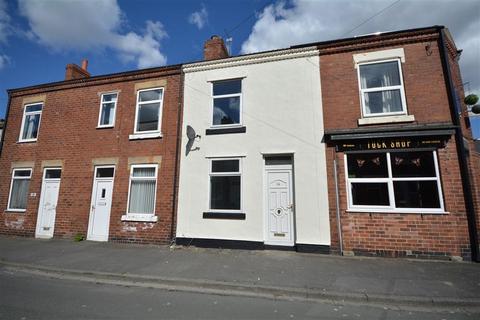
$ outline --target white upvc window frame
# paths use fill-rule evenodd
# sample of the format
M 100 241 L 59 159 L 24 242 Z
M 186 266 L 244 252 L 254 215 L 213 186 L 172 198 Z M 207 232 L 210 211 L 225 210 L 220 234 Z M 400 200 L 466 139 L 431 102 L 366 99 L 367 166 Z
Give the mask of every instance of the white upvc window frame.
M 10 207 L 13 188 L 13 184 L 14 180 L 31 180 L 33 169 L 28 167 L 24 167 L 26 168 L 14 168 L 12 171 L 10 187 L 9 196 L 8 198 L 7 211 L 16 212 L 26 212 L 26 208 L 24 209 L 12 208 Z M 28 171 L 26 170 L 30 171 L 30 175 L 29 176 L 15 177 L 15 172 L 18 171 Z M 27 192 L 27 204 L 28 202 L 28 190 Z
M 23 114 L 21 126 L 18 142 L 35 142 L 38 140 L 38 136 L 40 132 L 41 121 L 42 119 L 42 114 L 44 107 L 44 103 L 45 102 L 41 101 L 39 102 L 29 103 L 24 105 L 23 112 Z M 27 116 L 32 115 L 36 115 L 39 114 L 39 119 L 37 131 L 37 136 L 36 138 L 28 139 L 23 139 L 23 134 L 25 127 L 25 123 Z M 26 111 L 27 107 L 31 106 L 34 105 L 42 105 L 42 109 L 39 111 L 32 111 L 28 112 Z
M 128 194 L 127 202 L 126 215 L 122 216 L 122 221 L 134 221 L 155 222 L 157 221 L 157 217 L 155 213 L 156 211 L 157 192 L 158 182 L 158 164 L 132 164 L 130 167 L 129 183 Z M 129 212 L 130 208 L 129 209 L 130 201 L 131 189 L 132 181 L 136 180 L 154 180 L 155 182 L 154 202 L 153 213 L 139 213 Z M 155 168 L 155 177 L 134 177 L 133 174 L 135 168 Z
M 400 58 L 394 58 L 390 59 L 386 59 L 364 62 L 360 62 L 356 64 L 360 100 L 361 105 L 362 117 L 364 118 L 383 117 L 403 115 L 407 115 L 408 111 L 406 101 L 404 87 L 404 83 L 402 69 L 401 65 L 402 63 Z M 392 86 L 381 87 L 369 88 L 362 89 L 361 82 L 361 76 L 360 67 L 366 65 L 385 63 L 386 62 L 397 62 L 397 66 L 399 71 L 400 85 Z M 391 90 L 400 90 L 401 101 L 402 105 L 402 111 L 394 112 L 386 112 L 371 114 L 367 114 L 366 110 L 365 101 L 365 93 L 372 92 L 379 92 L 388 91 Z
M 208 189 L 208 205 L 207 203 L 208 212 L 236 213 L 243 213 L 243 193 L 244 195 L 243 188 L 243 170 L 242 157 L 217 157 L 208 159 L 209 166 Z M 211 177 L 217 177 L 220 176 L 240 176 L 240 209 L 211 209 L 211 196 L 212 192 L 211 187 Z M 238 172 L 212 172 L 212 166 L 214 161 L 222 161 L 225 160 L 238 160 L 239 164 L 239 168 Z
M 243 78 L 232 78 L 228 79 L 223 79 L 219 80 L 211 81 L 211 120 L 211 128 L 226 128 L 239 127 L 243 126 Z M 213 123 L 214 119 L 214 103 L 215 99 L 220 98 L 230 98 L 232 97 L 239 97 L 239 123 L 231 124 L 222 124 L 216 125 Z M 213 95 L 215 82 L 216 83 L 229 81 L 238 80 L 241 84 L 241 89 L 239 93 L 220 95 Z
M 100 101 L 100 107 L 97 128 L 113 128 L 115 125 L 116 117 L 117 105 L 119 93 L 118 91 L 114 91 L 110 92 L 105 92 L 101 94 Z M 102 125 L 101 122 L 102 114 L 104 105 L 112 103 L 113 102 L 114 103 L 113 118 L 112 123 L 107 125 Z M 112 95 L 115 93 L 116 97 L 114 101 L 103 101 L 104 96 L 108 95 Z
M 137 91 L 136 106 L 135 112 L 134 135 L 144 137 L 144 138 L 161 136 L 161 129 L 163 109 L 163 104 L 165 91 L 163 87 L 158 87 L 154 88 L 141 89 Z M 158 114 L 158 122 L 156 130 L 140 131 L 137 130 L 138 124 L 138 116 L 139 110 L 141 105 L 146 104 L 150 104 L 153 103 L 160 103 Z M 151 91 L 156 90 L 161 90 L 161 99 L 156 100 L 152 100 L 141 102 L 139 100 L 141 92 Z
M 386 157 L 388 173 L 388 177 L 384 178 L 349 178 L 347 157 L 348 153 L 344 153 L 344 162 L 347 192 L 348 196 L 348 211 L 359 212 L 403 213 L 434 214 L 445 214 L 444 202 L 441 183 L 437 154 L 436 150 L 422 150 L 422 152 L 432 152 L 434 163 L 436 177 L 419 177 L 397 178 L 393 177 L 391 163 L 391 151 L 377 153 L 386 153 Z M 395 181 L 436 181 L 439 200 L 440 208 L 397 208 L 395 203 L 394 184 Z M 386 183 L 389 195 L 389 206 L 362 205 L 354 205 L 353 201 L 351 183 Z M 398 152 L 414 152 L 420 150 L 395 150 Z

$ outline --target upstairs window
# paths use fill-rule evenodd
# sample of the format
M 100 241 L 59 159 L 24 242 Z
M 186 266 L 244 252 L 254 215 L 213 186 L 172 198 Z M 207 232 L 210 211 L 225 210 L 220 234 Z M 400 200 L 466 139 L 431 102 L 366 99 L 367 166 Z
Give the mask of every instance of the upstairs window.
M 235 211 L 239 212 L 241 209 L 241 166 L 240 159 L 217 159 L 211 160 L 210 177 L 210 211 Z
M 145 133 L 160 132 L 161 128 L 162 109 L 163 101 L 163 88 L 155 88 L 153 89 L 139 90 L 137 94 L 136 116 L 134 133 Z
M 101 98 L 100 111 L 98 127 L 100 128 L 107 127 L 113 127 L 115 122 L 115 118 L 117 101 L 118 93 L 105 93 L 107 94 L 102 94 Z
M 22 121 L 20 138 L 19 141 L 22 142 L 36 141 L 38 135 L 43 105 L 42 103 L 31 104 L 25 105 L 24 109 L 24 113 Z
M 228 80 L 213 82 L 213 110 L 212 127 L 241 125 L 242 121 L 242 86 L 241 79 L 235 79 L 231 80 Z
M 13 169 L 11 184 L 8 202 L 8 211 L 20 211 L 22 212 L 26 210 L 27 204 L 29 186 L 31 178 L 32 169 L 28 168 L 29 169 Z
M 380 62 L 373 62 L 359 64 L 358 69 L 358 73 L 360 84 L 360 91 L 363 113 L 364 117 L 380 116 L 399 115 L 406 114 L 406 106 L 401 69 L 401 62 L 396 58 L 395 60 L 388 60 Z
M 370 212 L 379 211 L 383 212 L 396 211 L 416 212 L 420 213 L 429 212 L 443 212 L 443 203 L 436 151 L 409 152 L 405 151 L 400 152 L 394 151 L 383 153 L 352 153 L 346 155 L 348 176 L 347 181 L 349 192 L 349 208 L 353 210 L 362 210 Z

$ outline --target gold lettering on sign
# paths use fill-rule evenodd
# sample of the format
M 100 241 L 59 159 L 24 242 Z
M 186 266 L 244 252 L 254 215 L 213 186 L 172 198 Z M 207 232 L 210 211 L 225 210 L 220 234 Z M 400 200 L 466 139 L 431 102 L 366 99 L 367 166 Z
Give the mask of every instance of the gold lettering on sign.
M 386 149 L 391 148 L 389 149 L 403 148 L 407 148 L 411 147 L 411 141 L 409 140 L 396 140 L 388 142 L 382 141 L 373 141 L 367 142 L 367 149 Z

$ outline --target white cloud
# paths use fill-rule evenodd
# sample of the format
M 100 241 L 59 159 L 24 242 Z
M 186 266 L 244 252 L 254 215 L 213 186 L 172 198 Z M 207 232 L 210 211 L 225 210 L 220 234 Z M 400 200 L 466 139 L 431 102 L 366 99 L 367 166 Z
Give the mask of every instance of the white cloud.
M 86 51 L 110 49 L 117 53 L 125 61 L 136 61 L 138 68 L 166 65 L 166 57 L 161 51 L 161 40 L 168 36 L 162 25 L 159 21 L 146 21 L 146 26 L 142 33 L 132 32 L 122 33 L 121 28 L 125 23 L 125 17 L 116 0 L 82 1 L 52 1 L 30 0 L 19 0 L 20 13 L 27 18 L 30 28 L 28 32 L 29 37 L 54 50 L 81 50 Z
M 5 43 L 7 39 L 11 32 L 10 27 L 10 17 L 7 12 L 7 5 L 6 1 L 2 0 L 0 0 L 0 42 L 1 42 Z
M 9 57 L 5 55 L 1 54 L 0 55 L 0 70 L 4 68 L 10 61 Z
M 392 3 L 392 0 L 338 1 L 329 1 L 294 0 L 287 2 L 282 0 L 266 7 L 257 15 L 257 19 L 248 38 L 242 45 L 241 53 L 249 53 L 286 47 L 296 44 L 341 38 L 381 31 L 389 31 L 435 25 L 444 25 L 448 27 L 453 35 L 458 47 L 464 50 L 460 63 L 464 82 L 469 80 L 471 89 L 480 92 L 480 38 L 480 21 L 479 17 L 480 9 L 480 2 L 473 0 L 445 0 L 441 1 L 427 0 L 420 1 L 406 0 L 399 2 L 381 14 L 375 17 L 351 33 L 346 33 Z
M 10 17 L 7 11 L 7 4 L 4 0 L 0 0 L 0 45 L 6 43 L 8 38 L 11 34 Z M 1 46 L 0 49 L 0 70 L 2 70 L 10 61 L 9 57 L 1 52 Z
M 202 9 L 194 12 L 190 15 L 188 20 L 190 24 L 192 24 L 196 25 L 198 29 L 202 29 L 206 24 L 208 21 L 208 13 L 206 8 L 202 3 Z

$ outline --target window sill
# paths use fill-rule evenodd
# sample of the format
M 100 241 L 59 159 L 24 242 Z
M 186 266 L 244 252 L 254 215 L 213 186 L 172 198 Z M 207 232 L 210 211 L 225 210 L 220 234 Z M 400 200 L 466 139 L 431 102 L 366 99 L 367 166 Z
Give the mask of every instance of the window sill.
M 244 220 L 246 219 L 246 215 L 245 213 L 237 212 L 215 212 L 209 211 L 211 212 L 204 212 L 203 215 L 203 219 L 216 219 L 235 220 Z
M 347 209 L 346 212 L 349 213 L 371 213 L 392 214 L 405 214 L 426 215 L 426 214 L 433 215 L 445 215 L 450 213 L 445 211 L 440 211 L 426 210 L 422 211 L 422 209 L 414 210 L 408 211 L 410 210 L 384 210 L 376 208 L 374 209 Z
M 104 129 L 110 129 L 114 128 L 114 125 L 109 125 L 111 126 L 97 126 L 96 129 L 101 129 L 99 130 Z
M 26 211 L 26 209 L 8 209 L 4 210 L 4 213 L 25 213 Z
M 141 222 L 156 222 L 158 221 L 158 217 L 156 215 L 146 214 L 127 214 L 121 216 L 121 221 Z
M 218 127 L 220 128 L 214 128 L 206 129 L 205 135 L 209 135 L 228 134 L 242 133 L 246 133 L 246 127 L 244 126 L 239 126 L 237 127 L 228 127 L 224 128 Z
M 161 132 L 154 132 L 152 133 L 137 133 L 129 135 L 129 140 L 134 140 L 149 139 L 162 138 L 163 136 Z
M 364 125 L 383 124 L 394 123 L 411 122 L 415 121 L 415 119 L 414 115 L 398 115 L 396 116 L 387 116 L 371 117 L 361 118 L 363 119 L 358 119 L 358 124 L 359 126 Z
M 37 139 L 33 140 L 20 140 L 15 143 L 22 144 L 29 143 L 33 143 L 37 142 Z

